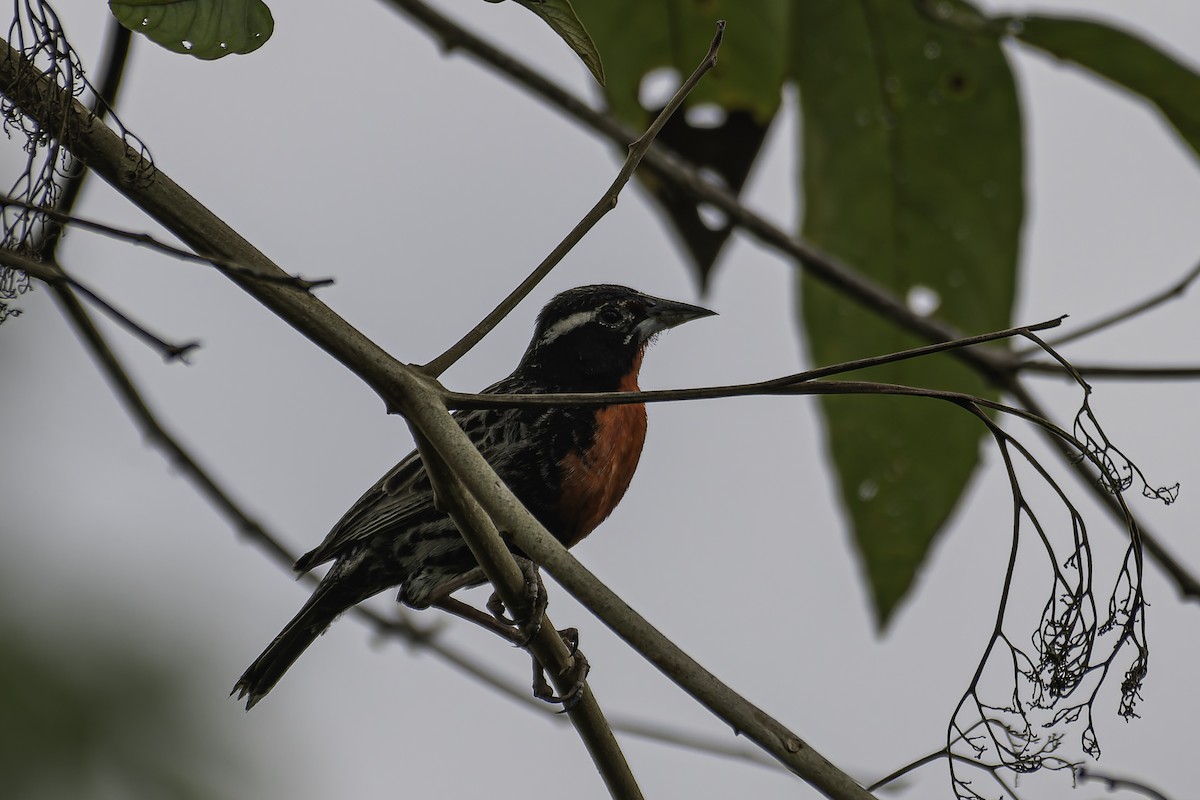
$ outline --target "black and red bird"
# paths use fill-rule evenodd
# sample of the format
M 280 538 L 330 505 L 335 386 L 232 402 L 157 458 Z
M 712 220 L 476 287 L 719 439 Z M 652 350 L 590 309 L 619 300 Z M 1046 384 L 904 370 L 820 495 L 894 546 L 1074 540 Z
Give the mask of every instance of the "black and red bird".
M 295 569 L 302 574 L 325 562 L 335 562 L 301 610 L 245 672 L 234 688 L 250 707 L 267 694 L 299 656 L 342 612 L 379 592 L 399 586 L 398 601 L 421 610 L 459 589 L 484 583 L 486 578 L 452 521 L 435 507 L 431 484 L 416 451 L 393 468 L 349 509 L 319 546 L 296 561 Z M 646 433 L 646 411 L 642 403 L 596 407 L 495 408 L 457 412 L 453 416 L 502 480 L 542 524 L 568 548 L 576 544 L 606 519 L 622 498 L 636 469 Z M 532 340 L 513 374 L 487 388 L 484 393 L 523 394 L 635 390 L 644 353 L 651 340 L 664 330 L 715 313 L 701 307 L 657 298 L 618 285 L 593 285 L 568 290 L 554 297 L 539 314 Z

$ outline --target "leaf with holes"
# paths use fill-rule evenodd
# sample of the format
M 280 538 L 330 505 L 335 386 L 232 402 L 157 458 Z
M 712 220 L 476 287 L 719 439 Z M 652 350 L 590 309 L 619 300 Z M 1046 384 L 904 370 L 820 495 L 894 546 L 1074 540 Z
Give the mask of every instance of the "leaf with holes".
M 210 61 L 231 54 L 246 54 L 258 49 L 269 39 L 273 31 L 273 18 L 269 9 L 261 0 L 110 0 L 110 9 L 118 21 L 129 30 L 143 35 L 167 49 Z
M 575 6 L 605 57 L 608 82 L 604 93 L 609 107 L 621 119 L 640 131 L 659 112 L 684 77 L 691 73 L 712 38 L 718 18 L 727 20 L 727 31 L 716 66 L 690 94 L 683 113 L 676 114 L 659 135 L 658 141 L 704 169 L 710 178 L 736 194 L 741 191 L 778 108 L 787 59 L 787 21 L 792 5 L 786 0 L 708 0 L 702 4 L 686 0 L 575 0 Z M 733 231 L 727 221 L 710 214 L 685 193 L 659 181 L 648 168 L 638 173 L 638 178 L 667 215 L 684 249 L 690 254 L 701 284 L 705 286 L 722 248 Z M 666 90 L 652 95 L 645 89 L 656 77 Z
M 1139 95 L 1155 106 L 1196 154 L 1200 154 L 1200 75 L 1150 43 L 1127 32 L 1091 20 L 1033 16 L 1018 18 L 1000 18 L 992 22 L 998 32 L 1011 34 L 1019 41 L 1042 50 L 1060 59 L 1072 62 Z
M 1014 293 L 1023 202 L 1021 122 L 1011 71 L 995 36 L 952 30 L 923 17 L 913 4 L 882 0 L 812 0 L 794 6 L 793 64 L 801 95 L 804 237 L 904 298 L 916 312 L 933 314 L 969 333 L 1008 327 Z M 911 587 L 936 538 L 958 502 L 977 463 L 982 427 L 966 413 L 928 400 L 872 397 L 829 397 L 822 400 L 828 446 L 881 627 L 886 624 Z M 919 342 L 811 278 L 801 280 L 801 316 L 813 362 L 822 365 L 911 347 Z M 988 394 L 980 378 L 946 355 L 864 371 L 861 379 Z

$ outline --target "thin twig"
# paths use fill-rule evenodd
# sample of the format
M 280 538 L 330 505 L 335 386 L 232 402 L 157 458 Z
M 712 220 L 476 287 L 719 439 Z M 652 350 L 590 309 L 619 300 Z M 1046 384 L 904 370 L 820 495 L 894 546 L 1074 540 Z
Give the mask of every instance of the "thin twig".
M 1174 584 L 1182 599 L 1200 603 L 1200 580 L 1181 562 L 1143 524 L 1138 530 L 1142 548 L 1158 565 L 1161 570 Z M 1075 468 L 1077 476 L 1083 485 L 1104 508 L 1117 520 L 1124 521 L 1124 512 L 1119 498 L 1093 479 L 1082 463 L 1076 459 L 1071 448 L 1055 437 L 1050 437 L 1052 445 L 1060 452 L 1067 464 Z M 1032 415 L 1048 419 L 1047 411 L 1020 381 L 1014 380 L 1007 389 L 1016 401 Z
M 1004 780 L 999 776 L 997 767 L 942 748 L 915 760 L 897 769 L 888 775 L 874 782 L 867 788 L 871 791 L 877 791 L 924 766 L 945 759 L 962 763 L 975 767 L 990 774 L 1007 791 L 1012 795 L 1012 790 Z M 961 735 L 955 738 L 956 742 L 965 737 Z M 978 724 L 969 729 L 973 730 Z
M 628 146 L 628 156 L 612 183 L 597 202 L 540 264 L 503 300 L 486 317 L 446 351 L 422 367 L 424 373 L 437 378 L 479 342 L 523 300 L 608 212 L 615 208 L 621 191 L 628 182 L 665 124 L 678 109 L 703 76 L 716 65 L 718 52 L 723 38 L 725 21 L 717 21 L 715 35 L 705 56 L 644 133 Z
M 85 296 L 122 327 L 160 352 L 167 361 L 177 360 L 186 361 L 187 354 L 200 346 L 196 340 L 177 344 L 166 341 L 154 334 L 88 287 L 69 275 L 60 267 L 51 263 L 38 262 L 0 247 L 0 264 L 13 269 L 19 269 L 51 286 L 65 286 Z
M 793 387 L 832 376 L 973 346 L 1017 336 L 1026 336 L 1035 331 L 1056 327 L 1062 317 L 1033 325 L 1007 329 L 876 356 L 859 359 L 761 381 L 740 384 L 686 389 L 576 393 L 546 393 L 531 395 L 479 394 L 447 391 L 444 396 L 448 407 L 452 409 L 471 409 L 491 407 L 581 406 L 725 398 L 739 396 L 797 394 Z M 815 390 L 823 394 L 828 390 Z
M 1166 795 L 1142 782 L 1117 777 L 1082 767 L 1078 767 L 1075 772 L 1075 776 L 1078 783 L 1096 782 L 1104 784 L 1111 792 L 1123 789 L 1140 793 L 1155 800 L 1169 800 Z
M 781 771 L 784 770 L 779 762 L 766 755 L 760 750 L 708 736 L 702 736 L 680 729 L 653 722 L 640 721 L 630 718 L 612 718 L 611 723 L 614 730 L 625 734 L 661 744 L 674 746 L 702 753 L 730 758 Z
M 1153 367 L 1081 364 L 1075 363 L 1074 367 L 1079 374 L 1089 378 L 1100 379 L 1167 380 L 1192 380 L 1200 378 L 1200 367 L 1192 366 L 1168 367 Z M 1027 360 L 1020 363 L 1018 369 L 1023 372 L 1051 377 L 1070 377 L 1058 363 L 1039 360 Z
M 1050 341 L 1051 346 L 1057 347 L 1122 323 L 1151 310 L 1173 299 L 1182 297 L 1193 282 L 1200 278 L 1200 261 L 1178 281 L 1168 288 L 1126 308 L 1112 313 Z
M 945 750 L 940 750 L 901 768 L 891 775 L 876 782 L 869 787 L 871 791 L 875 791 L 897 780 L 904 775 L 922 766 L 947 758 L 952 762 L 956 762 L 977 768 L 986 773 L 1007 793 L 1012 800 L 1019 800 L 1019 796 L 1010 784 L 1002 778 L 997 767 L 957 753 L 951 753 L 947 754 Z
M 246 278 L 288 286 L 305 291 L 333 284 L 335 280 L 331 277 L 310 279 L 294 275 L 265 273 L 253 267 L 214 257 L 205 256 L 161 241 L 146 233 L 126 230 L 93 220 L 77 216 L 9 196 L 0 195 L 0 209 L 9 206 L 34 210 L 62 226 L 74 226 L 151 249 L 184 261 L 212 266 L 223 272 Z

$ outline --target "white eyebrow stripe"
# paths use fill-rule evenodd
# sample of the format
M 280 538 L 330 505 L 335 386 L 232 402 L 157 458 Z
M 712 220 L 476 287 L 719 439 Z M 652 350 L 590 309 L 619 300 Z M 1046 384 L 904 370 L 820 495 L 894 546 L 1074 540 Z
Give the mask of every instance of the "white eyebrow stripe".
M 594 309 L 585 311 L 576 312 L 551 325 L 539 340 L 539 344 L 547 344 L 564 334 L 581 326 L 594 319 L 597 311 Z

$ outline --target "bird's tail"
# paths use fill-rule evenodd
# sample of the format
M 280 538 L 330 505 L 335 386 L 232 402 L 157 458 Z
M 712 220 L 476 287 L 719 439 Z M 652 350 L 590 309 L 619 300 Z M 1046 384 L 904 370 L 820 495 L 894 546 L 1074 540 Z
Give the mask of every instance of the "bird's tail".
M 231 695 L 237 693 L 238 699 L 247 698 L 247 711 L 270 691 L 297 659 L 329 626 L 341 613 L 364 598 L 359 593 L 347 591 L 343 583 L 325 578 L 302 608 L 249 667 L 234 686 Z

